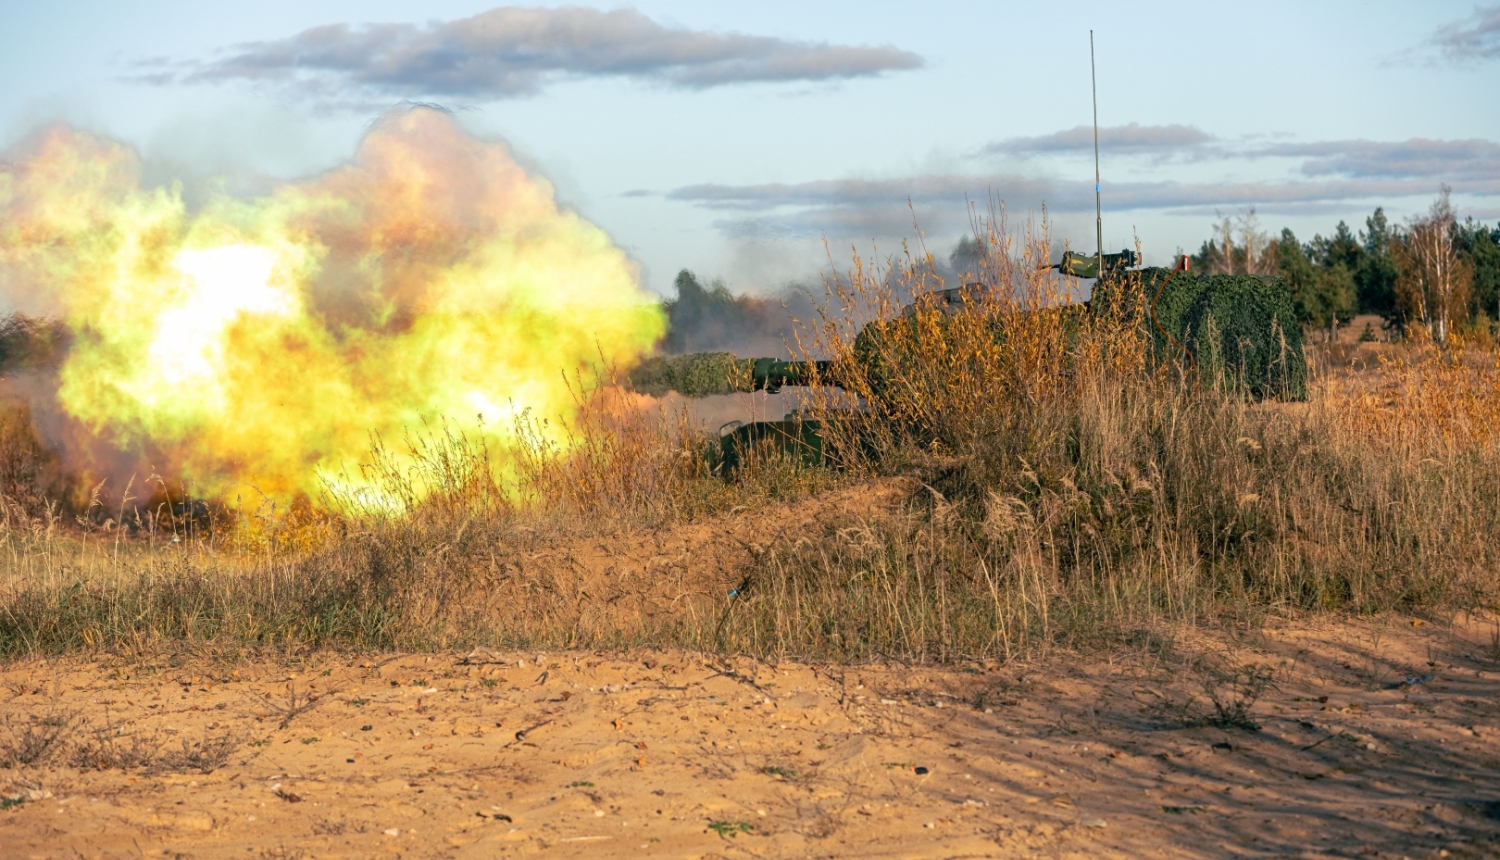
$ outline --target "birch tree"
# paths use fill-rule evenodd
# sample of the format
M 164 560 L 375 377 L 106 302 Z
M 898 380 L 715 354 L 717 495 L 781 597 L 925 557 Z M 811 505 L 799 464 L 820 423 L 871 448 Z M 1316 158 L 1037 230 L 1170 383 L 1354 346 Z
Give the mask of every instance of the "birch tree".
M 1405 235 L 1394 242 L 1399 268 L 1396 291 L 1401 310 L 1408 320 L 1423 325 L 1436 342 L 1447 343 L 1455 322 L 1462 319 L 1467 305 L 1471 274 L 1458 249 L 1457 221 L 1450 199 L 1450 188 L 1444 185 L 1438 198 L 1431 206 L 1426 216 L 1412 219 Z

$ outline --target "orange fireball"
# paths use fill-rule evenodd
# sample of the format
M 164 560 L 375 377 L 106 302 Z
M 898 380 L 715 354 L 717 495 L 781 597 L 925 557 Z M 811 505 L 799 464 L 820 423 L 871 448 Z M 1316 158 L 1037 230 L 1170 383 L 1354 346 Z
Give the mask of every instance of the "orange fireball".
M 73 338 L 54 391 L 57 405 L 99 447 L 126 455 L 151 450 L 171 459 L 164 467 L 209 494 L 248 484 L 273 495 L 314 494 L 331 481 L 358 492 L 358 469 L 375 433 L 392 439 L 423 419 L 447 418 L 501 451 L 513 443 L 513 419 L 524 411 L 568 420 L 576 405 L 563 376 L 602 360 L 627 369 L 659 339 L 665 326 L 659 305 L 639 287 L 637 268 L 601 229 L 557 205 L 550 183 L 523 170 L 503 144 L 475 139 L 439 110 L 413 109 L 389 115 L 364 137 L 352 161 L 312 180 L 285 185 L 262 199 L 217 198 L 195 213 L 185 206 L 179 188 L 141 188 L 136 153 L 121 144 L 64 127 L 53 128 L 0 167 L 0 292 L 19 311 L 62 318 Z

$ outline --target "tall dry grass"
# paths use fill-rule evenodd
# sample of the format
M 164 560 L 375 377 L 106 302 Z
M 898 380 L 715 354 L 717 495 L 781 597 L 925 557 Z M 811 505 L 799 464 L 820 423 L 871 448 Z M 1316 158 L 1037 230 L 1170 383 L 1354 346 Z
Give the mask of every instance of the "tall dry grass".
M 859 263 L 829 287 L 835 302 L 805 339 L 835 357 L 867 409 L 846 421 L 827 407 L 843 457 L 858 468 L 915 475 L 922 486 L 902 519 L 853 527 L 767 555 L 719 629 L 723 646 L 765 653 L 831 653 L 854 659 L 879 654 L 941 659 L 962 655 L 1008 656 L 1053 644 L 1119 641 L 1163 625 L 1256 622 L 1273 613 L 1435 611 L 1495 605 L 1500 593 L 1500 378 L 1492 350 L 1442 351 L 1418 343 L 1402 349 L 1377 383 L 1323 375 L 1307 404 L 1254 402 L 1231 390 L 1202 386 L 1184 363 L 1152 361 L 1139 303 L 1136 318 L 1080 313 L 1065 285 L 1044 269 L 1048 239 L 1044 227 L 1012 235 L 1000 217 L 987 220 L 979 236 L 992 251 L 974 277 L 989 287 L 946 313 L 934 302 L 930 260 L 913 254 L 884 269 Z M 871 330 L 849 325 L 850 309 L 875 309 Z M 916 314 L 904 312 L 894 298 L 914 294 Z
M 543 645 L 630 644 L 691 639 L 690 625 L 706 625 L 713 608 L 692 597 L 668 613 L 610 608 L 587 610 L 570 573 L 567 548 L 577 543 L 654 530 L 772 501 L 799 498 L 844 478 L 775 458 L 759 461 L 732 483 L 714 474 L 711 441 L 691 424 L 689 413 L 651 403 L 612 384 L 576 384 L 577 415 L 559 430 L 554 419 L 524 413 L 510 429 L 515 443 L 500 451 L 444 420 L 415 427 L 401 440 L 374 439 L 357 481 L 332 480 L 321 498 L 297 500 L 289 506 L 250 493 L 201 507 L 157 477 L 150 488 L 130 487 L 113 500 L 37 518 L 18 510 L 0 533 L 0 656 L 105 647 L 144 653 L 155 649 L 218 643 L 287 647 L 311 645 L 375 648 L 425 648 L 499 641 Z M 534 563 L 545 554 L 556 564 Z
M 930 260 L 920 251 L 875 266 L 860 259 L 829 283 L 828 307 L 800 335 L 801 357 L 831 358 L 845 390 L 810 395 L 809 416 L 824 421 L 838 468 L 808 467 L 768 451 L 728 479 L 710 469 L 712 444 L 678 413 L 653 411 L 615 386 L 578 383 L 579 415 L 556 444 L 535 415 L 516 424 L 517 447 L 501 453 L 441 422 L 375 444 L 364 468 L 377 494 L 336 494 L 289 508 L 244 498 L 197 518 L 60 517 L 53 508 L 15 501 L 0 536 L 0 654 L 53 653 L 92 648 L 142 651 L 201 643 L 413 649 L 481 644 L 594 647 L 654 644 L 840 659 L 1006 657 L 1055 646 L 1129 642 L 1167 624 L 1252 624 L 1274 614 L 1309 612 L 1445 611 L 1495 605 L 1500 593 L 1500 448 L 1500 372 L 1489 348 L 1397 347 L 1378 374 L 1352 377 L 1320 370 L 1306 404 L 1259 402 L 1199 383 L 1190 368 L 1153 359 L 1141 302 L 1117 302 L 1109 314 L 1083 312 L 1069 283 L 1042 269 L 1049 240 L 1043 224 L 1013 232 L 997 216 L 976 224 L 988 255 L 969 279 L 987 287 L 944 311 Z M 716 575 L 740 585 L 684 590 L 639 576 L 607 598 L 570 573 L 569 553 L 591 539 L 619 545 L 732 513 L 764 518 L 753 560 Z M 914 490 L 896 512 L 853 513 L 811 523 L 788 506 L 836 486 L 846 493 L 885 475 L 901 475 Z M 47 475 L 43 454 L 6 429 L 0 475 Z

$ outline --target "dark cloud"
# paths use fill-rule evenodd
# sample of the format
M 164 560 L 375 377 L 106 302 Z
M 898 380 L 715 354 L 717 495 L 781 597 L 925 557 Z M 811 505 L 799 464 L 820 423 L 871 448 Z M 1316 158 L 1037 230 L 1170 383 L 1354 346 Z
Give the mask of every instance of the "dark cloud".
M 1488 180 L 1500 175 L 1500 144 L 1484 139 L 1434 140 L 1417 138 L 1395 142 L 1356 140 L 1261 144 L 1223 142 L 1194 127 L 1180 125 L 1150 126 L 1131 125 L 1100 129 L 1100 147 L 1109 154 L 1191 155 L 1195 160 L 1276 157 L 1303 159 L 1299 171 L 1310 177 L 1341 176 L 1356 178 L 1433 178 L 1451 183 Z M 1045 155 L 1092 151 L 1092 128 L 1085 125 L 1047 135 L 1015 138 L 986 145 L 980 154 Z
M 1362 140 L 1278 144 L 1254 150 L 1251 155 L 1260 155 L 1305 158 L 1300 171 L 1309 176 L 1346 176 L 1358 178 L 1431 178 L 1457 186 L 1467 181 L 1484 183 L 1500 176 L 1500 144 L 1482 139 L 1445 141 L 1416 138 L 1402 142 L 1386 142 Z
M 1338 179 L 1318 182 L 1310 181 L 1219 183 L 1179 183 L 1175 182 L 1123 183 L 1113 186 L 1114 192 L 1105 198 L 1114 209 L 1168 209 L 1190 207 L 1231 207 L 1254 206 L 1270 211 L 1283 207 L 1357 200 L 1382 199 L 1430 195 L 1439 187 L 1435 180 L 1410 178 L 1386 179 Z M 1500 194 L 1500 178 L 1468 184 L 1464 191 L 1484 195 Z
M 1192 150 L 1213 142 L 1214 138 L 1197 128 L 1178 124 L 1154 126 L 1141 126 L 1137 122 L 1123 126 L 1105 127 L 1098 130 L 1100 147 L 1112 153 L 1149 154 L 1160 155 Z M 1092 151 L 1094 144 L 1093 126 L 1081 125 L 1074 128 L 1042 136 L 1013 138 L 988 144 L 980 152 L 986 155 L 1038 155 Z
M 1469 62 L 1489 60 L 1500 57 L 1500 5 L 1477 8 L 1469 18 L 1440 28 L 1430 40 L 1430 44 L 1438 49 L 1445 58 L 1457 62 Z
M 972 197 L 977 190 L 978 199 L 987 199 L 987 185 L 998 191 L 1008 190 L 1019 196 L 1033 196 L 1044 193 L 1053 185 L 1049 181 L 1015 176 L 922 175 L 888 180 L 823 180 L 791 184 L 779 183 L 735 186 L 714 184 L 688 186 L 671 191 L 666 196 L 670 199 L 692 202 L 711 208 L 755 210 L 783 206 L 833 205 L 844 206 L 904 204 L 906 200 L 926 202 L 942 200 L 963 204 L 966 194 Z
M 624 77 L 683 88 L 703 88 L 743 82 L 816 81 L 863 77 L 922 67 L 921 56 L 889 46 L 851 46 L 665 27 L 634 10 L 603 11 L 579 7 L 551 9 L 500 7 L 467 18 L 426 24 L 388 23 L 357 26 L 337 24 L 312 28 L 285 39 L 241 44 L 219 59 L 197 65 L 170 78 L 179 82 L 240 80 L 294 84 L 319 97 L 360 93 L 379 95 L 485 99 L 530 95 L 556 78 L 565 76 Z

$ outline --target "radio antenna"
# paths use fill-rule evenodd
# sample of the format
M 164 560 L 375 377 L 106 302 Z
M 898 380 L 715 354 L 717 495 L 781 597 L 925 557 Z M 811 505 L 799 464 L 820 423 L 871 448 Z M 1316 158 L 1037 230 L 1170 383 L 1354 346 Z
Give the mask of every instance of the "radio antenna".
M 1097 99 L 1097 89 L 1093 31 L 1091 28 L 1090 35 L 1091 82 L 1093 98 L 1093 120 L 1096 178 L 1096 247 L 1097 261 L 1096 276 L 1101 279 L 1104 273 L 1103 266 L 1102 241 L 1102 209 L 1100 193 L 1099 145 L 1098 140 Z

